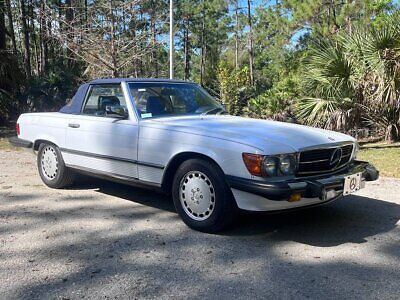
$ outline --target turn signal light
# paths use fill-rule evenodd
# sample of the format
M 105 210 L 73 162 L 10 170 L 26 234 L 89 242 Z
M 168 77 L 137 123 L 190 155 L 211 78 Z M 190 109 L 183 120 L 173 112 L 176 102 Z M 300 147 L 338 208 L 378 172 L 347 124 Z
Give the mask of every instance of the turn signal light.
M 290 202 L 296 202 L 301 200 L 301 194 L 297 194 L 299 193 L 295 194 L 292 194 L 287 201 Z
M 243 153 L 242 156 L 244 162 L 246 167 L 250 173 L 251 174 L 255 176 L 262 176 L 262 164 L 264 157 L 264 156 L 259 154 Z

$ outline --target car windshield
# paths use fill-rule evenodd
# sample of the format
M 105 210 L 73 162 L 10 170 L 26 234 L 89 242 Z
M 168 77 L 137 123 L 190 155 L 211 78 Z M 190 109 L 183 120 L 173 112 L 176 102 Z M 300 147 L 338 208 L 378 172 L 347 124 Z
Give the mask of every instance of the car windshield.
M 196 84 L 186 83 L 129 83 L 129 87 L 139 115 L 142 118 L 149 118 L 169 116 L 219 114 L 226 113 L 222 105 L 219 103 L 202 88 Z

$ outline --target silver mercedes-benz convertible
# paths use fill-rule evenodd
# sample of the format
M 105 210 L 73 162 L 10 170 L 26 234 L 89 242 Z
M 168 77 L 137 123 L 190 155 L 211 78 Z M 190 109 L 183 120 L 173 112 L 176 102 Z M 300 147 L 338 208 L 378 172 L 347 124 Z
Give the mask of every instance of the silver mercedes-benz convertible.
M 217 232 L 231 224 L 240 210 L 255 211 L 278 211 L 318 205 L 332 201 L 363 188 L 366 181 L 376 180 L 379 172 L 369 163 L 356 160 L 358 145 L 354 138 L 344 134 L 295 124 L 230 116 L 219 103 L 197 84 L 176 80 L 123 78 L 95 80 L 80 87 L 71 101 L 58 112 L 21 114 L 17 122 L 17 136 L 9 140 L 16 146 L 31 148 L 37 155 L 38 171 L 44 183 L 51 188 L 63 188 L 72 184 L 76 173 L 80 172 L 124 183 L 160 189 L 171 194 L 177 211 L 185 223 L 192 228 L 206 232 Z

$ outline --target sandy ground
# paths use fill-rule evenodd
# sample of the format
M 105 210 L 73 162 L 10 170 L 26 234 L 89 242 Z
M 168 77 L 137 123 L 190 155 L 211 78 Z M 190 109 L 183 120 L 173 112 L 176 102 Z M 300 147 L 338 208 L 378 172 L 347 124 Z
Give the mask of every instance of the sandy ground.
M 400 299 L 400 180 L 385 178 L 370 184 L 356 195 L 342 199 L 332 204 L 300 212 L 275 215 L 255 214 L 241 216 L 233 230 L 217 235 L 208 235 L 191 230 L 184 225 L 174 211 L 172 201 L 166 196 L 143 190 L 98 180 L 85 180 L 68 190 L 52 190 L 42 184 L 36 170 L 35 158 L 27 152 L 0 151 L 0 298 L 51 299 L 110 298 L 271 298 L 313 298 L 326 299 L 349 298 L 358 299 L 373 298 Z

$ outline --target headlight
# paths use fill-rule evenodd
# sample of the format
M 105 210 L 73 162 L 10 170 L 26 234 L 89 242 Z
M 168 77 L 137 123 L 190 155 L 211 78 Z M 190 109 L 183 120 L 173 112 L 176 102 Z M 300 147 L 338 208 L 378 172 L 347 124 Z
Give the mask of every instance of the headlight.
M 278 167 L 279 163 L 279 158 L 274 156 L 267 156 L 264 160 L 263 165 L 263 169 L 265 173 L 268 177 L 272 177 L 277 176 Z
M 294 175 L 296 168 L 296 162 L 297 162 L 295 154 L 284 154 L 286 155 L 281 155 L 265 156 L 263 164 L 263 175 L 267 177 L 285 176 Z
M 242 153 L 243 160 L 247 169 L 249 173 L 255 176 L 271 177 L 282 176 L 287 176 L 292 175 L 295 173 L 297 161 L 296 154 L 273 155 L 267 156 L 259 154 L 246 153 Z
M 280 159 L 280 170 L 283 175 L 291 175 L 294 173 L 295 167 L 295 161 L 292 155 L 285 155 L 287 156 L 282 156 Z

